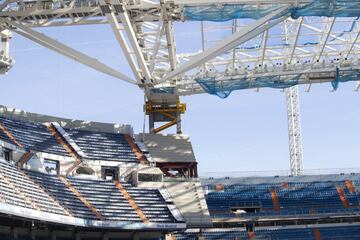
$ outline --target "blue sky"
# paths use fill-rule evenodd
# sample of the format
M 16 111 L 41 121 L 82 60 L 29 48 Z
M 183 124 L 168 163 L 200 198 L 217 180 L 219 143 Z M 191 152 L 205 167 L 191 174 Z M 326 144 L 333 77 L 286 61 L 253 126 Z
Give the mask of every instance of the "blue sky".
M 11 50 L 16 63 L 8 75 L 1 76 L 2 91 L 0 95 L 0 104 L 35 112 L 71 118 L 107 122 L 127 123 L 132 125 L 137 133 L 142 131 L 144 115 L 142 111 L 143 95 L 139 88 L 100 73 L 31 42 L 15 34 L 11 43 Z M 201 172 L 232 171 L 285 170 L 289 168 L 287 124 L 284 92 L 272 89 L 263 89 L 259 93 L 252 90 L 234 92 L 226 99 L 204 94 L 181 98 L 187 103 L 188 111 L 183 117 L 183 132 L 190 135 Z M 304 165 L 306 169 L 323 168 L 359 168 L 360 146 L 360 93 L 354 92 L 354 83 L 341 84 L 337 92 L 330 92 L 331 84 L 313 85 L 311 93 L 306 93 L 303 86 L 300 90 L 304 155 Z M 129 68 L 112 34 L 109 25 L 38 29 L 53 37 L 62 41 L 130 75 Z M 185 25 L 176 27 L 181 30 L 176 40 L 186 43 L 177 47 L 192 50 L 197 47 L 192 44 L 200 35 L 196 35 L 197 30 Z M 189 41 L 189 34 L 180 34 L 186 31 L 192 32 L 191 36 L 193 41 Z

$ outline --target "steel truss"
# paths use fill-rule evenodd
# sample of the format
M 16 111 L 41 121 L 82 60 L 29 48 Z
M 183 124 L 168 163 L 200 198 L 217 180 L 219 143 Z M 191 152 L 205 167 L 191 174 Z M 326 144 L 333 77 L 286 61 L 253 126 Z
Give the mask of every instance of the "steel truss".
M 360 61 L 358 57 L 360 53 L 360 5 L 355 1 L 343 1 L 339 8 L 336 3 L 328 6 L 325 0 L 318 6 L 312 5 L 313 0 L 132 0 L 0 0 L 0 32 L 2 43 L 0 54 L 0 73 L 6 73 L 14 63 L 9 52 L 9 41 L 13 31 L 33 41 L 96 70 L 138 86 L 143 89 L 147 97 L 146 112 L 151 117 L 150 128 L 155 132 L 176 124 L 180 133 L 180 114 L 185 111 L 183 105 L 179 105 L 179 96 L 193 95 L 207 92 L 213 94 L 217 91 L 228 91 L 266 87 L 279 82 L 286 86 L 296 76 L 296 84 L 306 84 L 310 87 L 314 83 L 332 82 L 336 87 L 339 80 L 339 72 L 360 72 Z M 33 29 L 39 27 L 72 26 L 89 24 L 110 24 L 115 37 L 127 60 L 134 76 L 127 76 L 101 62 Z M 292 173 L 297 175 L 302 173 L 302 149 L 297 86 L 285 90 L 287 99 L 291 164 Z M 176 49 L 184 43 L 176 41 L 175 24 L 182 21 L 202 21 L 197 26 L 201 42 L 192 44 L 199 47 L 198 51 L 190 52 L 181 52 Z M 224 13 L 226 7 L 241 10 L 239 14 L 230 11 L 229 18 L 218 19 L 217 12 Z M 213 31 L 225 31 L 230 33 L 221 39 L 213 39 L 212 35 Z M 200 81 L 210 79 L 216 91 L 210 92 Z M 262 85 L 256 84 L 259 79 L 277 79 Z M 157 129 L 153 127 L 156 121 L 170 122 Z M 193 10 L 194 16 L 187 14 L 188 9 Z M 224 21 L 220 26 L 212 21 Z M 300 11 L 309 6 L 311 11 Z M 354 89 L 360 90 L 360 82 Z
M 25 28 L 59 26 L 67 26 L 91 24 L 111 24 L 114 34 L 126 57 L 135 79 L 130 79 L 118 73 L 110 75 L 138 85 L 144 89 L 153 88 L 170 87 L 174 88 L 179 96 L 203 93 L 204 89 L 197 83 L 196 78 L 212 75 L 219 86 L 226 85 L 229 79 L 246 78 L 250 81 L 256 76 L 279 75 L 291 75 L 304 68 L 299 84 L 308 84 L 334 80 L 331 76 L 337 66 L 358 67 L 357 55 L 360 51 L 359 36 L 359 19 L 352 17 L 344 18 L 330 17 L 317 17 L 305 16 L 295 20 L 290 17 L 291 9 L 295 7 L 301 7 L 312 2 L 311 0 L 294 0 L 278 1 L 260 0 L 256 1 L 240 0 L 215 1 L 211 0 L 130 0 L 126 1 L 112 0 L 87 0 L 23 1 L 6 0 L 0 2 L 0 19 L 3 23 L 2 29 L 9 30 L 13 27 L 21 26 Z M 240 18 L 234 27 L 234 21 L 230 21 L 228 28 L 235 30 L 232 35 L 218 42 L 214 47 L 191 53 L 183 52 L 177 52 L 173 26 L 174 22 L 187 21 L 183 8 L 190 7 L 199 7 L 199 12 L 204 11 L 215 4 L 219 7 L 230 4 L 244 6 L 248 8 L 271 9 L 268 14 L 248 26 L 248 20 L 245 25 Z M 285 25 L 289 28 L 296 29 L 293 43 L 283 44 L 286 37 Z M 214 31 L 211 27 L 211 22 L 206 22 L 209 31 L 203 29 L 203 33 L 207 42 L 207 32 Z M 13 63 L 8 57 L 7 67 L 4 71 L 9 70 Z M 325 77 L 316 78 L 317 73 L 330 73 Z M 99 67 L 79 61 L 98 70 Z M 344 32 L 344 26 L 352 29 Z M 252 47 L 248 47 L 250 42 L 254 43 Z M 278 8 L 273 8 L 273 4 L 277 4 Z M 110 71 L 99 70 L 106 73 Z M 338 25 L 342 25 L 341 31 Z
M 289 147 L 290 159 L 290 169 L 292 175 L 303 175 L 303 163 L 302 158 L 303 152 L 302 147 L 301 128 L 300 117 L 299 98 L 299 94 L 298 87 L 296 86 L 285 90 L 287 106 L 288 122 Z

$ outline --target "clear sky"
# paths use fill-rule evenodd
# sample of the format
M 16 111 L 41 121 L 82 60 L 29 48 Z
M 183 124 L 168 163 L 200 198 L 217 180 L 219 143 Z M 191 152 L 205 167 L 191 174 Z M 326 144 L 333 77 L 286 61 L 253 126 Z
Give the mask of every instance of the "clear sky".
M 144 117 L 142 110 L 143 100 L 142 91 L 136 87 L 98 72 L 31 42 L 15 34 L 11 43 L 11 51 L 16 63 L 8 75 L 1 76 L 1 85 L 0 104 L 19 108 L 27 111 L 71 118 L 107 122 L 126 123 L 131 124 L 136 132 L 142 132 Z M 226 100 L 205 94 L 181 98 L 187 103 L 188 111 L 183 117 L 183 132 L 190 135 L 199 165 L 200 172 L 276 170 L 289 169 L 287 123 L 284 93 L 279 90 L 264 89 L 259 92 L 251 90 L 233 92 Z M 304 92 L 304 87 L 300 87 L 301 114 L 304 154 L 304 165 L 305 169 L 326 168 L 359 168 L 360 152 L 360 93 L 354 92 L 355 83 L 341 84 L 337 92 L 330 92 L 331 84 L 313 85 L 310 93 Z M 38 29 L 53 37 L 62 41 L 130 75 L 130 70 L 112 34 L 109 25 Z M 181 43 L 178 47 L 179 51 L 200 50 L 198 46 L 193 44 L 200 36 L 192 25 L 176 25 L 178 32 L 176 39 Z

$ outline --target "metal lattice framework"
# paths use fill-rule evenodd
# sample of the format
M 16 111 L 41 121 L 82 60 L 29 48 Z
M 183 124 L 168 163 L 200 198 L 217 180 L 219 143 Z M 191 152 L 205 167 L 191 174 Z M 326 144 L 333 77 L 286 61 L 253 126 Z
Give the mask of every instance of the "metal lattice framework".
M 321 12 L 305 14 L 301 12 L 293 19 L 294 9 L 301 9 L 315 1 L 305 0 L 293 0 L 276 1 L 260 0 L 256 1 L 238 0 L 219 1 L 207 0 L 152 0 L 130 0 L 126 1 L 112 0 L 85 0 L 55 1 L 45 0 L 25 1 L 1 0 L 0 17 L 3 30 L 12 30 L 21 35 L 87 65 L 112 76 L 140 86 L 145 89 L 166 87 L 175 89 L 177 95 L 190 95 L 205 92 L 204 88 L 195 80 L 200 77 L 213 77 L 219 86 L 228 86 L 233 79 L 246 79 L 250 81 L 259 77 L 299 76 L 298 84 L 308 84 L 333 81 L 336 67 L 346 70 L 358 68 L 358 63 L 360 24 L 353 4 L 349 17 L 338 17 L 333 9 L 329 9 L 328 17 L 321 16 Z M 41 34 L 31 28 L 38 27 L 85 25 L 86 24 L 110 24 L 116 38 L 124 52 L 134 76 L 129 77 L 83 54 Z M 200 25 L 198 30 L 204 37 L 205 41 L 212 41 L 211 47 L 203 44 L 204 48 L 196 52 L 177 52 L 173 23 L 183 21 L 197 21 L 207 20 Z M 235 15 L 228 14 L 227 18 L 217 19 L 214 5 L 221 12 L 227 11 L 226 6 L 232 6 L 232 10 L 239 8 L 249 12 L 253 11 L 252 20 L 245 14 Z M 211 32 L 217 28 L 224 32 L 224 39 L 211 39 Z M 221 21 L 228 23 L 220 26 L 210 20 Z M 2 58 L 9 58 L 6 46 Z M 188 15 L 189 10 L 194 9 L 192 17 Z M 350 11 L 343 6 L 342 12 Z M 7 37 L 2 33 L 3 43 Z M 342 0 L 329 2 L 351 2 Z M 250 84 L 248 88 L 259 88 Z M 13 63 L 8 59 L 9 65 Z
M 297 88 L 292 86 L 300 84 L 308 84 L 309 88 L 314 83 L 331 82 L 335 90 L 340 82 L 360 81 L 360 62 L 358 56 L 360 52 L 360 0 L 354 0 L 215 0 L 94 0 L 0 0 L 0 19 L 2 46 L 0 54 L 0 69 L 2 73 L 8 72 L 14 62 L 9 53 L 9 40 L 13 32 L 108 75 L 138 86 L 144 90 L 147 98 L 146 110 L 152 120 L 151 127 L 155 131 L 154 122 L 168 121 L 167 127 L 176 124 L 180 133 L 180 114 L 185 111 L 186 106 L 179 103 L 179 96 L 191 95 L 205 92 L 225 97 L 234 90 L 268 87 L 279 88 L 291 88 L 286 90 L 288 107 L 290 150 L 294 174 L 300 174 L 302 170 L 301 157 L 302 153 L 301 146 Z M 33 29 L 39 27 L 70 26 L 109 23 L 134 76 L 128 76 L 97 60 Z M 194 22 L 191 31 L 197 30 L 201 38 L 199 43 L 193 43 L 200 49 L 192 52 L 179 52 L 176 47 L 184 43 L 176 42 L 175 22 L 190 22 Z M 222 32 L 220 39 L 214 32 Z M 360 89 L 360 84 L 356 83 L 355 90 Z

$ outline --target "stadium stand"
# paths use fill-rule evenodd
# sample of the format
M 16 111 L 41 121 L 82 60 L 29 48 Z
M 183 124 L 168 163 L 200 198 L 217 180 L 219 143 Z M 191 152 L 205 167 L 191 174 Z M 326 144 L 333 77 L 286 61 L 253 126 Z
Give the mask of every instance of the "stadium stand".
M 234 177 L 216 178 L 206 178 L 202 179 L 207 204 L 214 227 L 210 228 L 191 229 L 175 234 L 176 239 L 262 239 L 312 239 L 316 240 L 325 239 L 360 239 L 360 227 L 359 223 L 360 211 L 360 193 L 358 189 L 360 185 L 359 174 L 343 174 L 298 176 L 250 177 L 238 178 Z
M 70 211 L 74 217 L 96 220 L 97 218 L 95 214 L 87 207 L 81 201 L 70 189 L 65 186 L 58 176 L 54 175 L 45 174 L 33 171 L 25 171 L 31 178 L 35 182 L 39 185 L 46 189 L 50 196 L 52 196 L 60 202 L 62 206 Z
M 313 182 L 304 182 L 295 177 L 290 179 L 276 178 L 271 179 L 267 178 L 257 178 L 257 183 L 253 184 L 243 180 L 239 180 L 240 182 L 236 184 L 236 179 L 232 179 L 232 183 L 228 184 L 219 183 L 215 184 L 211 183 L 205 183 L 205 187 L 207 192 L 206 199 L 211 215 L 215 218 L 227 217 L 231 216 L 236 217 L 259 217 L 274 216 L 328 214 L 356 213 L 360 211 L 359 192 L 355 189 L 359 182 L 354 175 L 344 176 L 335 176 L 340 180 L 333 180 L 330 175 L 325 180 L 323 175 L 319 178 L 313 177 Z
M 0 207 L 0 213 L 4 213 L 26 218 L 30 215 L 22 215 L 27 211 L 23 209 L 31 209 L 30 216 L 40 220 L 50 222 L 55 221 L 59 223 L 83 226 L 89 226 L 96 227 L 101 226 L 136 229 L 140 223 L 141 228 L 145 228 L 155 229 L 160 228 L 165 225 L 156 223 L 166 223 L 166 227 L 183 228 L 185 225 L 178 221 L 176 219 L 169 210 L 168 205 L 162 197 L 158 190 L 154 189 L 141 189 L 133 187 L 128 183 L 123 182 L 122 185 L 137 204 L 137 209 L 134 209 L 119 189 L 114 181 L 80 179 L 46 174 L 27 170 L 23 171 L 14 166 L 6 161 L 0 160 L 0 185 L 1 189 L 0 198 L 1 202 Z M 135 211 L 142 211 L 148 221 L 142 221 Z M 124 223 L 129 224 L 124 227 Z M 44 214 L 48 213 L 53 215 Z
M 105 181 L 82 179 L 72 178 L 68 178 L 69 182 L 78 190 L 80 194 L 90 202 L 106 219 L 120 221 L 143 221 L 137 212 L 138 208 L 146 217 L 147 221 L 154 222 L 176 222 L 176 221 L 169 210 L 164 200 L 158 190 L 152 189 L 144 189 L 132 187 L 131 184 L 123 182 L 119 183 L 131 197 L 137 206 L 135 208 L 129 204 L 130 200 L 126 198 L 126 192 L 124 196 L 113 181 Z
M 167 239 L 325 239 L 360 239 L 359 229 L 360 205 L 360 173 L 324 175 L 256 177 L 197 178 L 197 164 L 189 137 L 182 135 L 159 135 L 149 134 L 133 136 L 127 133 L 102 132 L 95 129 L 68 128 L 55 122 L 38 123 L 0 115 L 0 239 L 159 239 L 167 233 L 173 232 Z M 36 225 L 36 232 L 29 231 L 26 226 Z
M 7 118 L 0 116 L 0 123 L 6 131 L 10 133 L 13 137 L 13 139 L 9 139 L 9 138 L 2 130 L 0 135 L 0 139 L 12 143 L 18 142 L 20 144 L 16 144 L 20 147 L 23 147 L 28 150 L 34 150 L 32 151 L 42 152 L 64 156 L 69 156 L 69 154 L 63 147 L 52 135 L 48 130 L 46 126 L 42 124 L 35 123 L 23 121 Z
M 126 162 L 132 162 L 137 163 L 138 161 L 126 139 L 124 134 L 109 133 L 101 132 L 96 132 L 84 130 L 66 129 L 65 130 L 78 146 L 82 149 L 89 159 L 98 160 L 109 160 L 111 161 L 116 160 Z
M 176 234 L 176 240 L 195 240 L 199 239 L 216 240 L 222 239 L 231 240 L 246 240 L 250 239 L 265 240 L 280 239 L 303 240 L 315 240 L 324 239 L 329 240 L 352 239 L 360 239 L 360 226 L 357 224 L 349 224 L 343 225 L 339 224 L 334 226 L 302 226 L 297 228 L 285 227 L 260 228 L 250 233 L 243 229 L 238 228 L 220 229 L 190 230 L 185 231 L 187 232 Z
M 28 170 L 22 171 L 10 164 L 4 161 L 0 161 L 1 197 L 5 203 L 17 206 L 50 213 L 72 216 L 79 218 L 96 220 L 135 222 L 142 222 L 135 210 L 141 210 L 148 220 L 146 223 L 154 222 L 173 223 L 177 223 L 177 221 L 172 215 L 167 204 L 157 189 L 143 189 L 132 187 L 130 183 L 121 183 L 127 193 L 137 204 L 137 209 L 133 208 L 119 189 L 114 181 L 99 180 L 79 179 L 72 177 L 67 178 L 59 176 L 46 174 Z M 92 210 L 89 206 L 93 206 Z M 89 205 L 84 204 L 88 202 Z
M 53 154 L 67 157 L 72 156 L 73 147 L 62 138 L 62 141 L 57 140 L 57 138 L 52 127 L 48 127 L 42 124 L 12 119 L 7 117 L 0 116 L 0 123 L 2 127 L 2 131 L 0 131 L 0 139 L 7 142 L 13 143 L 28 150 Z M 85 158 L 91 160 L 99 160 L 116 161 L 137 163 L 139 161 L 136 157 L 124 135 L 115 133 L 97 132 L 85 130 L 65 129 L 64 129 L 68 135 L 84 154 Z
M 27 175 L 20 171 L 14 166 L 5 162 L 0 161 L 0 174 L 1 200 L 8 204 L 40 211 L 62 215 L 70 215 L 69 212 L 62 207 L 60 205 L 57 201 L 49 196 L 43 189 L 43 188 L 33 182 Z

